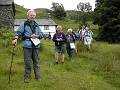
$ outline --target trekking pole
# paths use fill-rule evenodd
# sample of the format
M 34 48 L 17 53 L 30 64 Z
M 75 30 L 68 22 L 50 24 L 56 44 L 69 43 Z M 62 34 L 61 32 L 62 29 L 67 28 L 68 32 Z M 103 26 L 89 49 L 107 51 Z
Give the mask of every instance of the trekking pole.
M 10 84 L 11 77 L 12 67 L 13 62 L 13 58 L 15 54 L 14 50 L 15 52 L 15 45 L 13 45 L 12 52 L 11 62 L 9 70 L 9 79 L 8 83 Z

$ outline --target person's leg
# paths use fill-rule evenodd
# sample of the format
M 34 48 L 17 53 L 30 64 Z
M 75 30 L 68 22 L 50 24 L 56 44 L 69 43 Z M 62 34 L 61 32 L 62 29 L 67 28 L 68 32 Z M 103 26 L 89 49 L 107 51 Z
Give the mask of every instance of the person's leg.
M 39 60 L 38 49 L 37 48 L 33 48 L 32 50 L 32 54 L 33 66 L 35 77 L 36 80 L 40 80 L 40 69 Z
M 55 46 L 55 63 L 58 64 L 59 62 L 59 46 Z
M 31 49 L 25 48 L 23 48 L 24 54 L 24 60 L 25 66 L 24 79 L 25 82 L 29 82 L 29 80 L 31 77 Z
M 68 54 L 70 60 L 70 55 L 71 57 L 70 52 L 70 47 L 66 47 L 67 54 Z
M 58 64 L 59 60 L 59 53 L 57 52 L 55 52 L 55 63 Z
M 60 49 L 60 57 L 61 63 L 65 63 L 64 62 L 65 54 L 64 56 L 65 50 L 65 45 L 62 45 Z
M 61 63 L 64 63 L 64 56 L 65 58 L 64 53 L 59 54 L 62 55 L 59 57 L 61 57 L 60 61 L 61 59 Z

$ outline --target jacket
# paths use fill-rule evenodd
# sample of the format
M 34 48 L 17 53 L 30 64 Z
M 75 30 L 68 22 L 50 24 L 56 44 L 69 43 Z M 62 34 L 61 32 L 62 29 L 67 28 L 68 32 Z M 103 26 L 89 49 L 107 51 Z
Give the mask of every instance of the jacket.
M 34 48 L 32 47 L 37 48 L 40 46 L 38 45 L 39 46 L 34 46 L 31 40 L 30 41 L 31 36 L 33 33 L 32 29 L 29 24 L 24 25 L 26 24 L 25 23 L 26 21 L 22 23 L 19 27 L 16 32 L 16 36 L 24 38 L 22 37 L 26 37 L 27 38 L 23 40 L 23 47 L 26 48 Z M 43 34 L 40 28 L 39 29 L 39 25 L 34 21 L 34 34 L 37 35 L 37 38 L 42 39 L 43 35 Z

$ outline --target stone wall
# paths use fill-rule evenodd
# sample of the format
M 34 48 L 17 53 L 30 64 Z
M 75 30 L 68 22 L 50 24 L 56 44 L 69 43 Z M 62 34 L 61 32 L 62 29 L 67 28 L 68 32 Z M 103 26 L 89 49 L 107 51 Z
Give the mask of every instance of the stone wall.
M 14 9 L 12 8 L 14 8 L 12 4 L 8 4 L 10 5 L 0 5 L 0 27 L 6 27 L 10 29 L 13 29 L 14 27 Z

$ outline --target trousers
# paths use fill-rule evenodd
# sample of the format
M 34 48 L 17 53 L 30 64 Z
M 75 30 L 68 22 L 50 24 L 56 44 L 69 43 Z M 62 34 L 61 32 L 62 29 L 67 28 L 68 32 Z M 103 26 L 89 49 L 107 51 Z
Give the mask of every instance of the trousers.
M 33 66 L 35 77 L 35 79 L 40 79 L 40 70 L 39 59 L 38 52 L 38 48 L 23 48 L 24 54 L 24 60 L 25 70 L 24 75 L 24 79 L 28 79 L 31 78 L 31 70 L 32 64 L 33 62 Z

